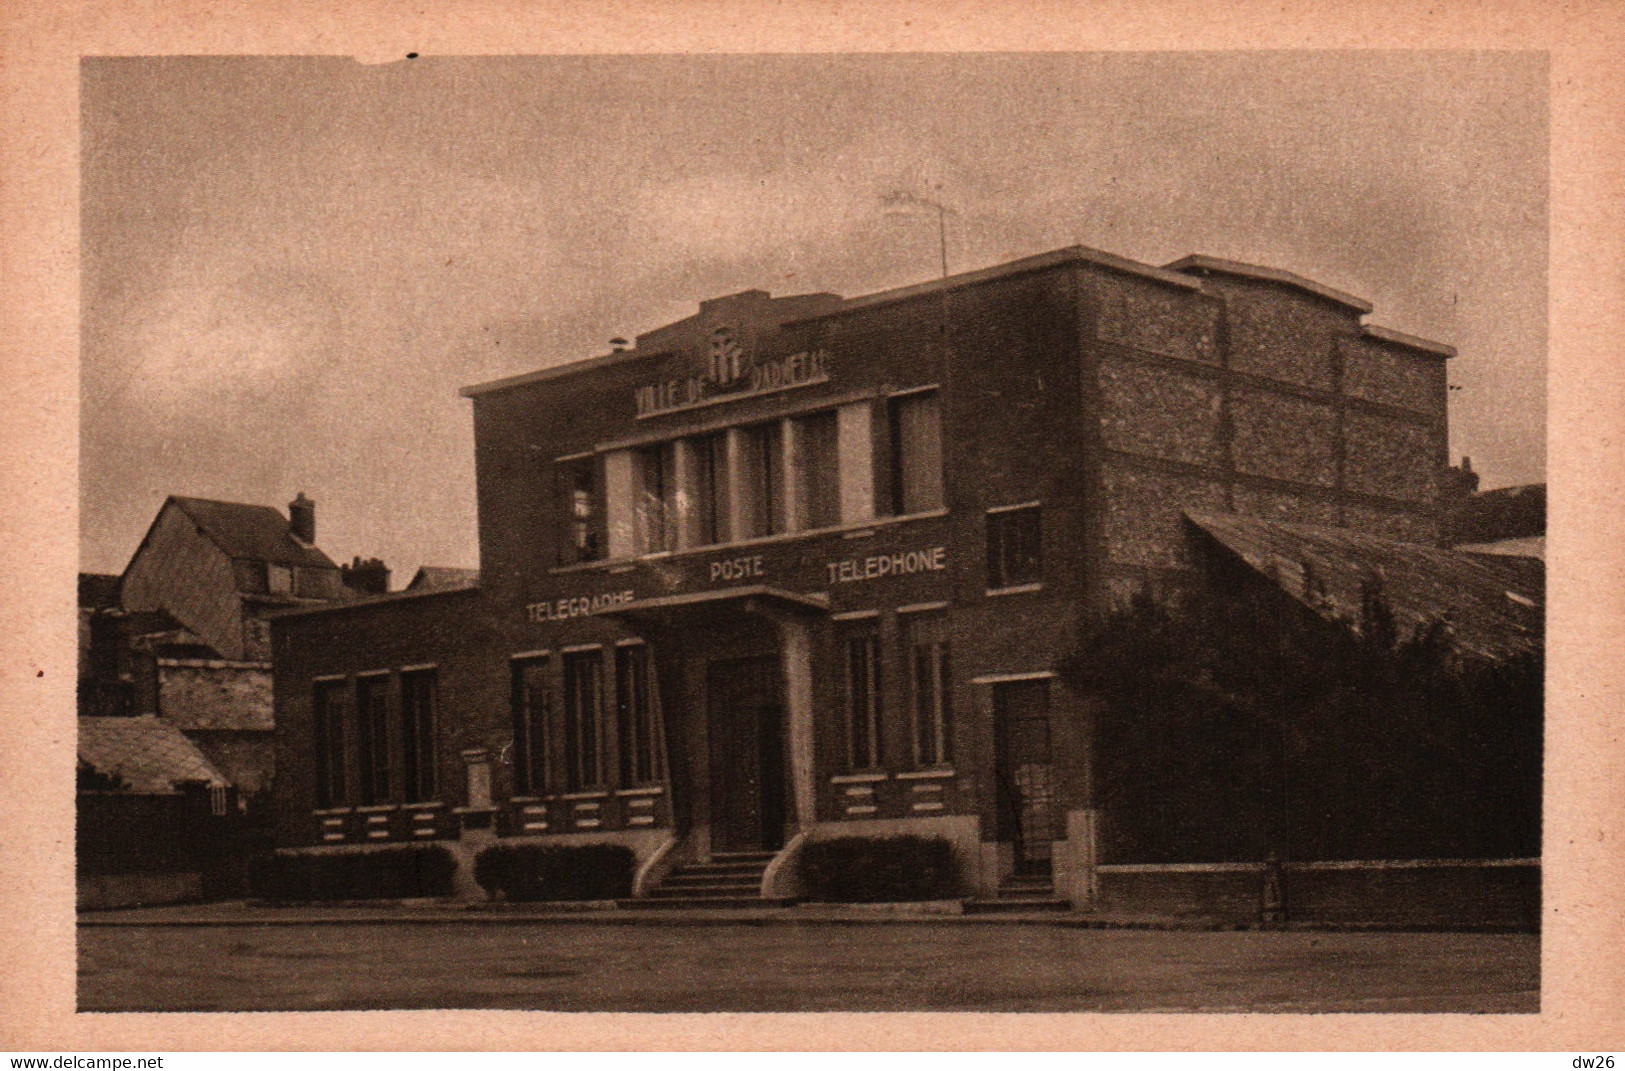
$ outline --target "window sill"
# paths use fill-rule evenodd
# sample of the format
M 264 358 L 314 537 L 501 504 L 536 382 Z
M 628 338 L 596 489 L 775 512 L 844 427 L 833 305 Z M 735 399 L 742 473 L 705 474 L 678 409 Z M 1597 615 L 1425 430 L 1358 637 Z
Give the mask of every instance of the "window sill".
M 312 814 L 318 817 L 339 816 L 354 813 L 354 808 L 347 806 L 342 807 L 324 808 L 319 808 L 313 809 Z
M 912 522 L 947 517 L 950 511 L 946 507 L 911 514 L 871 518 L 861 522 L 754 537 L 743 540 L 572 564 L 548 568 L 548 574 L 563 575 L 600 570 L 614 572 L 639 563 L 654 562 L 699 555 L 720 553 L 784 543 L 806 538 L 824 537 L 839 534 L 848 539 L 864 538 L 874 534 L 876 529 Z
M 1029 583 L 998 588 L 987 589 L 985 593 L 987 597 L 1034 593 L 1042 590 L 1044 586 L 1042 582 Z
M 830 777 L 830 784 L 862 784 L 883 782 L 888 779 L 888 774 L 884 772 L 860 772 L 856 773 L 834 775 Z
M 618 789 L 613 793 L 618 797 L 652 797 L 664 794 L 664 787 L 659 785 L 651 785 Z
M 951 767 L 939 767 L 919 770 L 899 772 L 894 776 L 899 780 L 943 780 L 956 778 L 957 774 L 955 769 Z
M 398 804 L 383 804 L 359 806 L 355 808 L 355 813 L 360 814 L 380 814 L 392 812 L 398 809 Z
M 611 793 L 606 789 L 589 789 L 558 794 L 555 798 L 562 800 L 598 800 L 607 799 Z

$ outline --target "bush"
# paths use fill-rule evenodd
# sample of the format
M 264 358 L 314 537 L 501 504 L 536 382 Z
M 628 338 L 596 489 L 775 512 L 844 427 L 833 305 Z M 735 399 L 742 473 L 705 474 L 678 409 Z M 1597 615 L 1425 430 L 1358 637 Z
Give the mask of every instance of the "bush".
M 887 902 L 950 899 L 960 894 L 953 846 L 943 838 L 906 835 L 890 837 L 853 837 L 809 842 L 804 848 L 798 861 L 808 900 L 832 902 Z
M 442 846 L 420 846 L 336 854 L 271 855 L 255 860 L 250 869 L 249 884 L 254 896 L 279 901 L 311 901 L 446 896 L 452 893 L 456 862 L 449 850 Z
M 499 844 L 482 850 L 475 859 L 474 878 L 490 896 L 500 895 L 509 901 L 576 901 L 618 899 L 631 896 L 635 857 L 628 847 L 609 844 L 561 846 Z

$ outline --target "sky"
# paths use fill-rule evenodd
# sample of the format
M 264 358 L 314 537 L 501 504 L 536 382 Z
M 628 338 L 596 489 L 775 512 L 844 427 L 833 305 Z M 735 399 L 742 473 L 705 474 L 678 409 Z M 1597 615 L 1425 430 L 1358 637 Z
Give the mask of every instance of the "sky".
M 120 573 L 169 493 L 277 505 L 303 492 L 317 502 L 318 543 L 336 560 L 381 556 L 402 586 L 420 564 L 477 566 L 471 405 L 458 388 L 606 352 L 610 337 L 629 337 L 693 313 L 699 300 L 746 289 L 860 295 L 940 274 L 936 221 L 887 212 L 882 198 L 903 189 L 945 201 L 949 271 L 966 271 L 1077 243 L 1157 265 L 1194 252 L 1286 269 L 1373 302 L 1372 322 L 1458 347 L 1450 367 L 1452 456 L 1469 455 L 1486 488 L 1545 479 L 1547 68 L 1536 52 L 1323 52 L 407 58 L 372 66 L 339 57 L 120 57 L 82 63 L 81 569 Z

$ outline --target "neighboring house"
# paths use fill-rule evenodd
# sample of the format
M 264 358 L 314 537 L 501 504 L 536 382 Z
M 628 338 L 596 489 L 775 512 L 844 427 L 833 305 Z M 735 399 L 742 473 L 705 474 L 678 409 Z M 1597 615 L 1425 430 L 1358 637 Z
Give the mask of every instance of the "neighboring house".
M 314 605 L 353 595 L 340 568 L 315 545 L 315 505 L 301 493 L 290 505 L 288 518 L 271 507 L 178 496 L 167 498 L 122 576 L 81 574 L 79 581 L 80 623 L 80 715 L 157 716 L 186 735 L 248 801 L 269 789 L 274 763 L 267 615 L 281 609 Z M 387 584 L 388 571 L 381 562 L 357 562 L 357 584 Z
M 1520 556 L 1544 559 L 1547 505 L 1547 489 L 1544 483 L 1493 489 L 1472 494 L 1462 502 L 1451 523 L 1447 537 L 1449 544 L 1459 550 L 1488 554 Z
M 224 856 L 236 810 L 229 781 L 180 730 L 153 716 L 135 717 L 83 717 L 78 720 L 77 866 L 79 907 L 103 908 L 196 899 L 205 894 L 205 874 Z
M 445 590 L 477 587 L 479 582 L 479 570 L 471 568 L 432 566 L 421 566 L 404 590 L 415 591 Z
M 222 659 L 263 661 L 269 658 L 268 613 L 342 598 L 344 590 L 338 566 L 315 545 L 315 504 L 300 494 L 289 506 L 289 519 L 270 507 L 177 496 L 168 497 L 122 576 L 121 606 L 127 612 L 164 610 L 196 635 Z

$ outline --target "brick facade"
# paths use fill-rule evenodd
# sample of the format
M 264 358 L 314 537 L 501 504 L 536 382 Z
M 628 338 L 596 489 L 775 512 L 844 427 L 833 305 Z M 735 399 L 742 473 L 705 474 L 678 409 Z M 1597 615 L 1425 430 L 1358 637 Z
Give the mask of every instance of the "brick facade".
M 780 300 L 755 291 L 703 303 L 698 315 L 641 337 L 632 350 L 473 389 L 481 560 L 478 589 L 397 596 L 279 617 L 274 623 L 279 839 L 287 847 L 440 838 L 468 834 L 650 842 L 650 830 L 675 838 L 677 855 L 702 859 L 719 845 L 776 849 L 796 838 L 925 827 L 964 830 L 979 888 L 990 889 L 1023 857 L 1084 860 L 1091 798 L 1092 706 L 1053 676 L 1090 617 L 1137 586 L 1175 579 L 1190 565 L 1182 511 L 1230 512 L 1437 539 L 1434 482 L 1445 465 L 1444 348 L 1362 326 L 1363 303 L 1293 276 L 1198 258 L 1161 269 L 1075 248 L 936 283 L 844 302 L 827 294 Z M 368 805 L 355 798 L 355 740 L 345 739 L 349 799 L 319 806 L 314 703 L 320 686 L 354 690 L 371 673 L 387 692 L 385 746 L 403 763 L 402 676 L 431 669 L 435 679 L 434 798 L 417 800 L 399 777 Z M 839 523 L 705 545 L 693 535 L 706 523 L 739 527 L 746 440 L 771 424 L 785 457 L 790 518 L 817 490 L 796 459 L 815 449 L 804 416 L 835 413 Z M 941 506 L 896 516 L 890 502 L 907 433 L 902 399 L 934 393 L 941 439 Z M 755 730 L 712 708 L 731 662 L 751 656 L 778 661 L 784 686 Z M 854 764 L 851 644 L 874 634 L 877 756 Z M 989 552 L 1023 507 L 1038 510 L 1039 571 L 1000 582 Z M 634 777 L 638 712 L 631 646 L 648 651 L 658 768 Z M 941 640 L 952 655 L 942 688 L 947 762 L 920 756 L 939 730 L 919 727 Z M 522 666 L 547 713 L 529 744 L 515 734 Z M 580 688 L 596 688 L 599 738 L 589 756 L 571 719 Z M 653 549 L 645 506 L 660 495 L 675 546 Z M 761 820 L 748 828 L 716 808 L 746 790 Z M 701 520 L 704 496 L 729 505 L 726 522 Z M 771 735 L 773 747 L 738 749 L 738 735 Z M 581 657 L 596 658 L 596 685 L 580 683 Z M 519 762 L 547 767 L 521 786 Z M 722 390 L 739 354 L 748 372 Z M 598 771 L 575 785 L 583 760 Z

